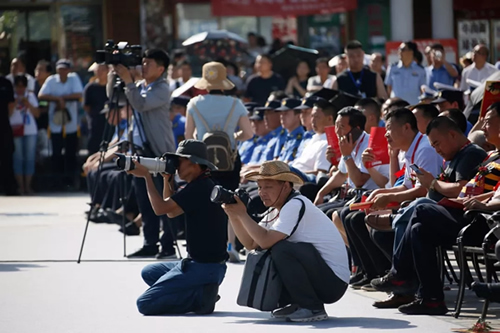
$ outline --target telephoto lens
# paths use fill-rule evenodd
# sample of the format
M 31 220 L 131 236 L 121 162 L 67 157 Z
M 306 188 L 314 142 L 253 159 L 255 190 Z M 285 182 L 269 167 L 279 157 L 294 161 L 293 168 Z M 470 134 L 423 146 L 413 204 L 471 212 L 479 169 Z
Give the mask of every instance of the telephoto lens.
M 139 163 L 147 168 L 149 172 L 155 174 L 160 173 L 175 174 L 176 170 L 178 166 L 178 158 L 148 158 L 137 156 L 136 159 Z M 117 156 L 116 163 L 118 169 L 126 171 L 135 170 L 135 165 L 133 162 L 133 157 L 122 154 L 116 153 L 115 155 Z

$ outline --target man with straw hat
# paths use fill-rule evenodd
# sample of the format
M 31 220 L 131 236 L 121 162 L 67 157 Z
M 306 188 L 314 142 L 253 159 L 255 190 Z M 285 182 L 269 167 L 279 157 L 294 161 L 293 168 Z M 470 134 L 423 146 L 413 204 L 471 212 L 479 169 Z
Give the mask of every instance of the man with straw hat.
M 235 196 L 237 204 L 223 204 L 222 206 L 227 214 L 237 236 L 244 246 L 250 250 L 258 248 L 271 249 L 271 257 L 284 286 L 280 302 L 280 308 L 273 311 L 271 316 L 294 322 L 307 322 L 325 320 L 329 318 L 325 311 L 324 304 L 337 302 L 345 293 L 349 276 L 347 253 L 339 232 L 327 217 L 310 200 L 296 192 L 293 188 L 294 184 L 302 184 L 301 178 L 291 171 L 286 163 L 279 161 L 271 161 L 263 163 L 258 171 L 248 173 L 245 177 L 249 180 L 257 181 L 259 188 L 259 194 L 265 206 L 270 209 L 259 225 L 247 214 L 245 205 Z M 302 219 L 296 222 L 303 204 L 305 209 Z

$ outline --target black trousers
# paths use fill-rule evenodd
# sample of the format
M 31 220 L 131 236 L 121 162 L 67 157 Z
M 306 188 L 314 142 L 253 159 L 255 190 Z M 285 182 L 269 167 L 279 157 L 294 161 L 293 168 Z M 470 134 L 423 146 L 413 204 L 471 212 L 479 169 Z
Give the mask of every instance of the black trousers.
M 144 240 L 144 247 L 157 247 L 159 241 L 163 251 L 167 253 L 175 253 L 173 242 L 175 233 L 174 226 L 170 221 L 166 215 L 158 216 L 153 211 L 147 192 L 146 184 L 144 179 L 135 177 L 134 180 L 134 185 L 137 202 L 142 217 Z M 163 191 L 163 179 L 160 175 L 155 177 L 153 177 L 156 188 L 162 196 Z M 160 239 L 160 221 L 163 226 L 163 233 Z
M 444 300 L 443 285 L 439 271 L 436 249 L 439 246 L 451 246 L 456 243 L 456 238 L 464 223 L 463 216 L 463 211 L 458 209 L 448 209 L 442 206 L 435 204 L 421 204 L 416 207 L 413 213 L 402 240 L 394 253 L 393 270 L 401 279 L 410 279 L 417 275 L 419 282 L 418 296 L 424 299 L 436 299 L 439 301 Z
M 98 174 L 98 169 L 92 170 L 88 173 L 86 178 L 87 182 L 87 187 L 90 195 L 93 202 L 97 204 L 102 205 L 104 196 L 106 192 L 107 186 L 107 177 L 110 172 L 116 168 L 115 163 L 106 163 L 102 165 L 100 174 Z
M 60 175 L 64 183 L 71 186 L 77 172 L 77 161 L 76 157 L 78 145 L 77 133 L 66 134 L 64 139 L 62 133 L 51 133 L 52 149 L 52 170 L 56 175 Z M 63 156 L 62 152 L 63 147 L 65 151 Z
M 363 211 L 355 211 L 349 213 L 342 221 L 344 225 L 348 239 L 352 257 L 356 252 L 356 257 L 359 261 L 366 275 L 370 278 L 383 275 L 391 266 L 391 261 L 386 258 L 384 254 L 371 239 L 370 235 L 365 223 L 364 219 L 366 215 Z
M 296 304 L 303 308 L 314 310 L 324 309 L 324 304 L 328 304 L 336 302 L 343 296 L 347 288 L 347 283 L 341 280 L 330 268 L 313 245 L 308 243 L 295 243 L 284 240 L 277 243 L 272 247 L 271 254 L 274 263 L 279 275 L 283 282 L 284 288 L 289 299 L 283 301 L 289 304 Z
M 370 233 L 370 237 L 373 242 L 381 251 L 390 262 L 392 262 L 395 235 L 395 231 L 382 231 L 371 229 Z
M 6 129 L 1 129 L 6 131 L 0 134 L 0 144 L 2 148 L 2 152 L 0 154 L 0 186 L 7 195 L 12 195 L 17 193 L 17 185 L 14 174 L 13 167 L 13 159 L 14 145 L 13 140 L 12 133 L 9 126 L 8 134 Z

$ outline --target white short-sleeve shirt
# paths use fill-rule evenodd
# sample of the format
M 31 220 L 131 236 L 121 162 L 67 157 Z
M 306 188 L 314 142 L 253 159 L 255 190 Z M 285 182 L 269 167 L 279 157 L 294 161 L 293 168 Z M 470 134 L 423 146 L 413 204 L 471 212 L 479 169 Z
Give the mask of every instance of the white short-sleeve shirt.
M 31 135 L 37 135 L 37 124 L 35 118 L 28 109 L 21 104 L 17 102 L 18 97 L 19 96 L 15 95 L 16 101 L 16 105 L 13 113 L 10 117 L 10 125 L 17 125 L 24 124 L 24 136 Z M 38 107 L 38 101 L 33 92 L 27 90 L 25 96 L 28 99 L 29 103 L 35 107 Z
M 325 133 L 321 134 L 316 133 L 311 139 L 307 141 L 302 152 L 295 160 L 291 162 L 291 166 L 303 172 L 323 170 L 328 171 L 331 165 L 331 164 L 326 158 L 326 151 L 328 144 Z
M 344 243 L 338 230 L 328 217 L 308 199 L 301 194 L 286 203 L 279 212 L 279 216 L 275 221 L 270 213 L 265 219 L 273 222 L 260 222 L 260 225 L 266 228 L 280 232 L 287 235 L 291 233 L 297 223 L 297 221 L 301 207 L 301 202 L 296 198 L 300 198 L 305 203 L 305 210 L 304 215 L 293 235 L 286 240 L 295 243 L 303 242 L 312 244 L 318 251 L 323 259 L 336 275 L 345 282 L 348 283 L 350 274 L 347 253 Z
M 439 175 L 443 166 L 443 159 L 435 150 L 430 143 L 427 136 L 420 133 L 418 133 L 415 137 L 410 147 L 406 153 L 405 151 L 405 174 L 404 185 L 407 189 L 414 187 L 413 184 L 415 181 L 415 186 L 420 186 L 418 179 L 410 167 L 411 164 L 414 164 L 430 173 L 435 177 Z

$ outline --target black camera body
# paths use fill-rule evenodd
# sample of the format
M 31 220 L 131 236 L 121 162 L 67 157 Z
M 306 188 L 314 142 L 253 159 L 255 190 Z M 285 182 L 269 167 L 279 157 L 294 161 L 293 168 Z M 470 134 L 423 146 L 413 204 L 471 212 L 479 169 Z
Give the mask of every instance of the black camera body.
M 233 192 L 233 191 L 226 189 L 219 185 L 215 185 L 211 193 L 211 201 L 218 204 L 235 204 L 236 202 L 234 195 L 238 196 L 245 206 L 248 206 L 249 200 L 250 202 L 250 197 L 248 193 L 244 190 L 239 188 Z
M 178 158 L 170 156 L 166 156 L 153 158 L 149 158 L 138 156 L 137 155 L 136 160 L 140 163 L 147 168 L 149 172 L 154 174 L 161 173 L 166 173 L 172 175 L 174 175 L 178 167 L 179 163 Z M 122 154 L 116 153 L 115 155 L 117 156 L 116 163 L 118 169 L 126 171 L 135 170 L 135 165 L 133 162 L 133 157 Z
M 126 67 L 133 67 L 141 65 L 143 56 L 142 53 L 142 47 L 139 45 L 131 45 L 123 41 L 115 44 L 113 40 L 108 40 L 105 45 L 103 50 L 97 50 L 96 53 L 96 59 L 95 57 L 97 63 L 104 63 L 110 65 L 116 65 L 121 64 Z

